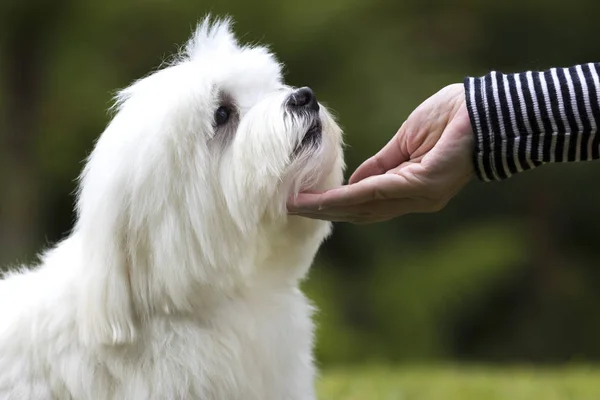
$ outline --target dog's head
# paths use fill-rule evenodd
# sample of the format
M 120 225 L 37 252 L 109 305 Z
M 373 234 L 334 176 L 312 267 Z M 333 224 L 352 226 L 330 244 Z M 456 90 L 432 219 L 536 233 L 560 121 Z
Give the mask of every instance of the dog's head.
M 76 230 L 83 249 L 83 264 L 89 284 L 85 289 L 81 309 L 83 338 L 94 337 L 104 342 L 124 342 L 134 337 L 135 314 L 169 310 L 189 310 L 196 306 L 190 294 L 223 290 L 252 282 L 258 269 L 279 264 L 308 264 L 329 229 L 329 223 L 287 216 L 286 199 L 302 190 L 322 190 L 341 184 L 343 164 L 340 129 L 309 87 L 289 87 L 282 80 L 281 66 L 265 47 L 244 47 L 237 43 L 226 20 L 211 24 L 208 19 L 201 23 L 181 53 L 172 63 L 135 83 L 118 94 L 114 118 L 99 139 L 85 167 L 80 187 Z

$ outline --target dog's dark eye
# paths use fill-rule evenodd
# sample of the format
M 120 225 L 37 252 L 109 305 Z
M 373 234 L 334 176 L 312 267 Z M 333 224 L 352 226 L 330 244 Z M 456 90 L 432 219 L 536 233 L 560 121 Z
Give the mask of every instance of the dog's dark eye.
M 229 120 L 231 112 L 230 108 L 225 106 L 221 106 L 216 110 L 215 115 L 215 122 L 216 126 L 220 126 L 225 124 Z

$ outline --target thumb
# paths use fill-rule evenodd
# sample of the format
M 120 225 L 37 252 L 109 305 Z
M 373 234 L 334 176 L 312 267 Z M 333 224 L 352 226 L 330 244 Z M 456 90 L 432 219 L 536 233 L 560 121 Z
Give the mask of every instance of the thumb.
M 373 156 L 361 164 L 355 171 L 348 180 L 348 184 L 354 184 L 367 178 L 372 176 L 379 175 L 385 173 L 384 167 L 380 163 L 376 156 Z
M 376 154 L 361 164 L 351 176 L 348 183 L 353 184 L 372 176 L 384 174 L 388 171 L 398 166 L 404 162 L 410 160 L 410 155 L 405 152 L 400 144 L 400 136 L 403 130 L 401 127 L 399 131 L 377 154 Z

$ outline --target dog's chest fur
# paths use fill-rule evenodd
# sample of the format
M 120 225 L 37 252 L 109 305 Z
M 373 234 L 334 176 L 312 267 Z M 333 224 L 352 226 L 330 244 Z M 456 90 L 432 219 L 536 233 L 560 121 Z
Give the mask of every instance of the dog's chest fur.
M 74 323 L 64 308 L 49 319 L 53 300 L 48 299 L 48 308 L 16 324 L 1 334 L 20 335 L 28 349 L 19 348 L 18 340 L 10 341 L 13 348 L 4 348 L 0 341 L 0 399 L 149 399 L 257 400 L 304 399 L 313 397 L 312 335 L 311 308 L 300 291 L 293 288 L 251 293 L 240 299 L 234 299 L 203 315 L 168 315 L 147 321 L 137 342 L 132 345 L 100 348 L 96 351 L 78 345 Z M 45 340 L 55 342 L 51 347 L 29 336 L 34 324 L 46 326 Z

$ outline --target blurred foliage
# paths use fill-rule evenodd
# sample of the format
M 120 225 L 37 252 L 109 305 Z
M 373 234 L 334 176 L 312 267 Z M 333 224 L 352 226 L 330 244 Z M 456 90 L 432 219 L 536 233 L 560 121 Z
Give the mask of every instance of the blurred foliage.
M 348 173 L 387 142 L 409 113 L 421 102 L 443 86 L 495 70 L 514 72 L 600 60 L 600 48 L 596 43 L 597 0 L 575 0 L 569 3 L 547 0 L 489 2 L 470 0 L 305 0 L 301 2 L 222 0 L 218 1 L 166 0 L 1 0 L 0 5 L 0 221 L 0 263 L 29 262 L 40 248 L 63 237 L 72 227 L 75 180 L 85 158 L 107 122 L 112 93 L 154 69 L 186 40 L 196 21 L 208 13 L 233 16 L 242 41 L 267 43 L 286 66 L 288 83 L 311 86 L 334 111 L 346 131 Z M 441 212 L 429 215 L 413 215 L 373 226 L 339 225 L 320 253 L 305 288 L 320 309 L 317 354 L 323 364 L 379 361 L 440 360 L 560 362 L 574 359 L 592 361 L 600 359 L 600 295 L 596 289 L 600 280 L 598 235 L 600 163 L 545 166 L 501 183 L 472 183 Z

